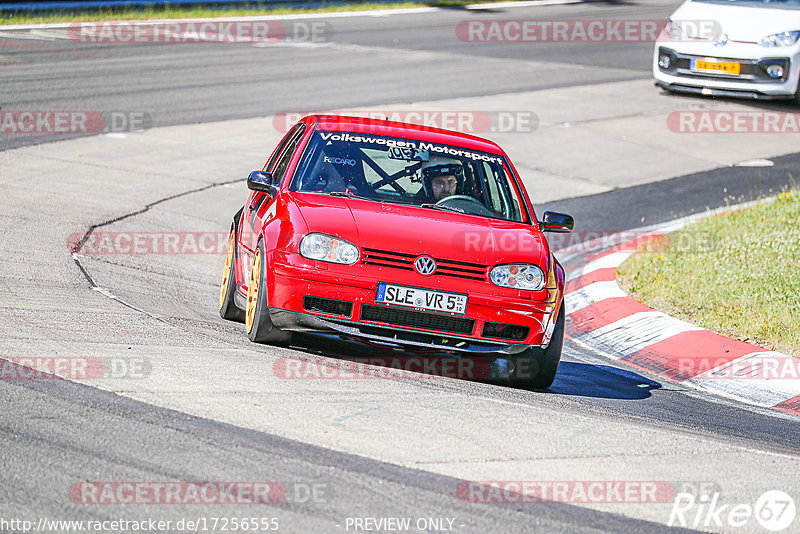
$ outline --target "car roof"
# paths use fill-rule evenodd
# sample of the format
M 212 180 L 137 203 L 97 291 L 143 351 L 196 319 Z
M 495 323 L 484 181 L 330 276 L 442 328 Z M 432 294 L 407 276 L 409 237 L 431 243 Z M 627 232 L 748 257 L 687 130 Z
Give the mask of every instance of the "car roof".
M 317 129 L 325 131 L 344 131 L 348 132 L 406 138 L 420 141 L 457 146 L 504 156 L 505 152 L 495 143 L 486 139 L 454 131 L 413 124 L 377 119 L 336 115 L 313 115 L 317 120 Z

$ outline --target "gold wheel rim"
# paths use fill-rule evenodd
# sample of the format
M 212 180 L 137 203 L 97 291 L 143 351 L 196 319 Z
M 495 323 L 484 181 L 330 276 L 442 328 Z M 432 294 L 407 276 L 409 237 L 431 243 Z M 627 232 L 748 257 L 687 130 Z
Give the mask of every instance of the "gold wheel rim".
M 260 250 L 257 250 L 254 256 L 249 278 L 247 299 L 246 312 L 246 325 L 248 334 L 252 329 L 255 317 L 259 288 L 261 258 L 260 257 Z
M 231 270 L 232 270 L 234 248 L 234 234 L 231 233 L 229 240 L 225 263 L 224 271 L 220 291 L 219 307 L 222 309 L 226 299 Z

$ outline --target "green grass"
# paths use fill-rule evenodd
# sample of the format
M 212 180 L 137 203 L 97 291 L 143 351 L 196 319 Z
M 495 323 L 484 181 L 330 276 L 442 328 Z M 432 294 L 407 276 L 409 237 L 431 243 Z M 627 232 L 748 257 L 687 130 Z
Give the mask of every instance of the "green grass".
M 353 11 L 426 7 L 453 7 L 479 3 L 475 0 L 442 0 L 444 1 L 376 3 L 363 2 L 329 5 L 310 8 L 278 7 L 246 9 L 242 8 L 226 9 L 169 7 L 158 9 L 150 8 L 142 9 L 102 10 L 87 12 L 78 12 L 43 15 L 16 14 L 10 15 L 0 15 L 0 24 L 4 25 L 116 20 L 139 20 L 162 19 L 230 17 L 247 16 L 267 16 L 288 14 L 342 12 Z
M 656 309 L 711 330 L 773 350 L 800 356 L 800 189 L 780 194 L 774 202 L 765 202 L 744 210 L 707 218 L 650 244 L 629 258 L 618 270 L 618 281 L 623 289 L 639 300 Z

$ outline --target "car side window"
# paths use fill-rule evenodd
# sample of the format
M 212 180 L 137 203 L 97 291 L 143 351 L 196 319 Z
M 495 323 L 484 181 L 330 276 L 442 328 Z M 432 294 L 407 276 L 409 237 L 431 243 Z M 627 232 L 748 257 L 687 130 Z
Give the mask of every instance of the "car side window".
M 273 184 L 277 186 L 280 185 L 289 163 L 297 148 L 305 130 L 305 123 L 296 126 L 292 134 L 278 159 L 272 172 L 273 180 Z
M 286 133 L 272 153 L 263 170 L 270 171 L 274 166 L 275 162 L 282 153 L 284 149 L 289 142 L 294 136 L 295 130 L 299 126 L 295 126 L 293 129 Z
M 497 213 L 504 213 L 504 198 L 497 180 L 489 165 L 485 163 L 483 165 L 483 174 L 485 181 L 485 183 L 489 191 L 489 198 L 491 199 L 492 209 Z
M 514 184 L 513 182 L 506 183 L 504 188 L 513 200 L 510 204 L 510 208 L 512 216 L 512 220 L 523 222 L 527 221 L 525 205 L 520 192 Z M 510 169 L 505 168 L 510 178 L 512 175 Z

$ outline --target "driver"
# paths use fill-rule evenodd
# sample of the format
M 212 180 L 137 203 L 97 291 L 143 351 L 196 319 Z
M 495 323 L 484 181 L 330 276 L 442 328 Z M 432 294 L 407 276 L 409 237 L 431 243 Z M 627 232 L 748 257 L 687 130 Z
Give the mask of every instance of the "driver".
M 428 198 L 435 203 L 445 198 L 458 194 L 463 185 L 462 166 L 455 164 L 444 164 L 427 167 L 422 170 L 423 178 L 423 187 Z

